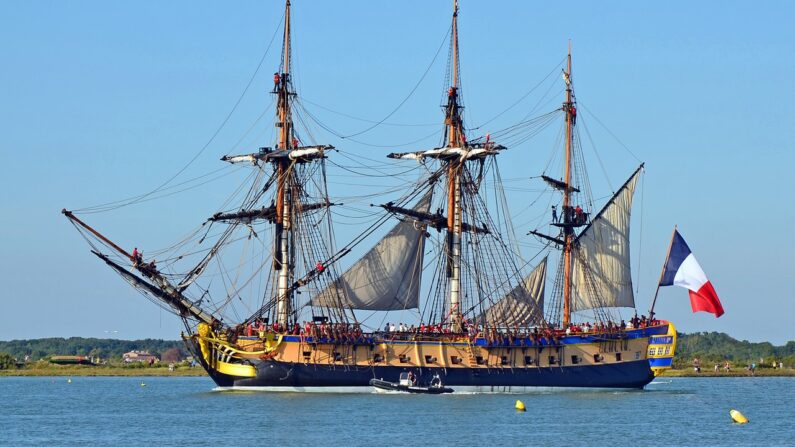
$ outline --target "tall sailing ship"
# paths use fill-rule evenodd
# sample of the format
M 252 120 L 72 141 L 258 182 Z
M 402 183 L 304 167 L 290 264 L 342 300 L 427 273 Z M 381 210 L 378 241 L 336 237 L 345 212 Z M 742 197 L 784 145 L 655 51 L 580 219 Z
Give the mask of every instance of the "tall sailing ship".
M 326 161 L 336 148 L 329 145 L 303 145 L 292 115 L 297 96 L 292 82 L 290 0 L 286 2 L 281 64 L 274 77 L 278 142 L 255 153 L 223 156 L 224 163 L 247 164 L 254 170 L 237 206 L 214 214 L 172 251 L 158 253 L 158 261 L 121 247 L 66 209 L 62 212 L 92 244 L 92 252 L 135 288 L 180 317 L 185 325 L 185 344 L 219 387 L 282 390 L 344 390 L 367 386 L 373 378 L 396 382 L 401 373 L 411 372 L 420 384 L 441 383 L 458 391 L 520 391 L 529 386 L 642 388 L 672 363 L 677 337 L 673 324 L 652 317 L 621 322 L 615 308 L 635 308 L 630 268 L 629 233 L 631 203 L 642 164 L 594 216 L 579 205 L 581 175 L 576 142 L 576 102 L 572 85 L 571 51 L 563 73 L 566 96 L 560 110 L 565 120 L 563 177 L 540 176 L 560 197 L 560 216 L 555 209 L 550 226 L 557 234 L 533 230 L 528 234 L 561 253 L 550 299 L 545 300 L 548 256 L 533 265 L 522 260 L 504 195 L 492 188 L 500 185 L 497 156 L 507 149 L 487 136 L 468 139 L 463 122 L 459 62 L 457 0 L 452 15 L 443 144 L 433 149 L 387 155 L 396 163 L 423 163 L 423 173 L 399 198 L 380 205 L 378 218 L 342 248 L 337 248 L 330 208 L 335 206 L 327 190 Z M 378 312 L 415 310 L 418 320 L 409 326 L 372 327 L 365 321 Z M 342 260 L 382 228 L 387 234 L 341 273 Z M 237 267 L 226 269 L 222 255 L 238 257 Z M 241 306 L 244 295 L 254 298 L 254 307 Z

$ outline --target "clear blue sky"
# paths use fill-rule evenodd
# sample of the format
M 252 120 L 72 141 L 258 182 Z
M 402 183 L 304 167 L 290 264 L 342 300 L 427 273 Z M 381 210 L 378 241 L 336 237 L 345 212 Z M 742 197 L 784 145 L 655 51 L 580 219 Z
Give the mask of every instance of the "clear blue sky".
M 782 342 L 794 339 L 792 273 L 787 254 L 795 252 L 794 211 L 784 196 L 791 187 L 795 113 L 795 35 L 792 31 L 795 3 L 781 2 L 543 2 L 462 0 L 460 10 L 461 56 L 468 125 L 476 125 L 499 113 L 546 76 L 563 59 L 569 38 L 574 46 L 574 76 L 579 100 L 647 165 L 633 232 L 639 307 L 648 308 L 674 223 L 678 226 L 721 297 L 727 315 L 691 314 L 686 290 L 670 287 L 661 291 L 657 312 L 686 332 L 718 330 L 744 340 Z M 82 239 L 59 214 L 60 208 L 79 208 L 147 192 L 170 177 L 199 151 L 226 117 L 254 71 L 282 17 L 283 2 L 83 2 L 0 1 L 0 230 L 0 339 L 70 336 L 176 338 L 181 328 L 177 319 L 147 302 L 92 257 Z M 301 98 L 337 111 L 374 120 L 384 117 L 408 94 L 430 63 L 449 25 L 451 1 L 395 1 L 293 1 L 296 77 Z M 231 176 L 187 193 L 110 213 L 91 215 L 89 220 L 127 245 L 163 247 L 214 212 L 240 177 Z M 251 88 L 223 130 L 179 179 L 186 179 L 221 167 L 219 156 L 272 144 L 271 112 L 247 135 L 250 125 L 270 104 L 270 77 L 278 65 L 278 37 Z M 446 46 L 417 91 L 388 122 L 420 124 L 439 123 Z M 591 118 L 590 126 L 611 185 L 619 185 L 636 165 L 635 159 Z M 551 148 L 530 141 L 503 158 L 503 177 L 524 179 L 541 173 Z M 438 126 L 383 126 L 359 137 L 363 142 L 395 146 L 427 136 Z M 314 139 L 343 148 L 349 153 L 381 160 L 391 150 L 344 141 L 318 129 Z M 348 134 L 367 127 L 366 123 L 307 106 L 330 126 Z M 598 163 L 589 167 L 596 198 L 611 194 Z M 530 101 L 493 123 L 496 128 L 518 121 L 533 106 Z M 433 146 L 437 135 L 412 147 L 395 147 L 400 150 Z M 556 96 L 542 111 L 556 107 L 561 99 Z

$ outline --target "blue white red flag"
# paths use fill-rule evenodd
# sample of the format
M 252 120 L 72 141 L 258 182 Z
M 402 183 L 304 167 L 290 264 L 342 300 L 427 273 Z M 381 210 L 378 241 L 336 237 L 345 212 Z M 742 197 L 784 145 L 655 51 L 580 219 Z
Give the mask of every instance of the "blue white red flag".
M 688 289 L 693 312 L 703 311 L 713 313 L 717 318 L 724 314 L 724 310 L 715 290 L 686 243 L 679 233 L 675 229 L 671 248 L 659 286 L 677 285 Z

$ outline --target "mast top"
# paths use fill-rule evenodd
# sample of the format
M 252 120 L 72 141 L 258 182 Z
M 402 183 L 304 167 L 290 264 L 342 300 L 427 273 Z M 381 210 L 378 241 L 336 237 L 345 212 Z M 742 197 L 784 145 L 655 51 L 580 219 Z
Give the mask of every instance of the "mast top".
M 458 0 L 454 0 L 453 3 L 454 9 L 453 13 L 452 34 L 452 77 L 451 88 L 458 88 L 458 39 L 457 24 L 458 4 Z
M 570 38 L 568 42 L 567 61 L 567 67 L 565 71 L 564 78 L 566 85 L 566 91 L 570 93 L 572 89 L 571 90 L 572 77 L 571 79 L 572 71 L 572 60 L 571 55 L 572 43 Z M 566 100 L 570 103 L 570 98 Z
M 290 7 L 291 5 L 290 0 L 286 0 L 285 11 L 284 41 L 283 64 L 282 73 L 289 74 L 290 62 Z

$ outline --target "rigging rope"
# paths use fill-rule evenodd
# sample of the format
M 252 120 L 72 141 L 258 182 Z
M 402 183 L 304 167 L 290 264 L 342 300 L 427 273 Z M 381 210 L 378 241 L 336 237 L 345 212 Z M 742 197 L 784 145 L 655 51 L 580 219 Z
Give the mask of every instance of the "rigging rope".
M 240 104 L 251 86 L 259 71 L 278 33 L 279 27 L 276 27 L 275 31 L 255 70 L 241 94 L 228 114 L 210 138 L 204 145 L 184 166 L 168 179 L 152 190 L 143 194 L 107 203 L 75 210 L 72 212 L 86 214 L 90 211 L 97 212 L 103 212 L 135 204 L 140 202 L 164 188 L 191 166 L 204 152 L 216 138 L 225 126 Z M 109 205 L 116 205 L 111 207 Z
M 387 120 L 403 106 L 414 93 L 423 81 L 434 64 L 451 30 L 449 27 L 445 34 L 441 44 L 434 55 L 433 59 L 429 64 L 425 71 L 406 97 L 388 114 L 381 120 L 377 123 L 361 131 L 344 136 L 339 137 L 345 139 L 363 134 L 375 128 Z
M 590 115 L 619 143 L 638 163 L 642 162 L 629 148 L 629 147 L 620 140 L 606 125 L 599 120 L 597 116 L 593 113 L 592 113 L 581 101 L 577 103 Z
M 528 91 L 524 94 L 516 101 L 501 112 L 477 126 L 467 129 L 471 131 L 477 130 L 488 124 L 503 115 L 523 101 L 528 96 L 546 81 L 552 74 L 556 73 L 558 69 L 562 66 L 566 59 L 564 58 L 540 81 Z
M 395 123 L 390 123 L 382 121 L 381 122 L 358 117 L 342 112 L 331 109 L 315 102 L 309 100 L 305 97 L 301 97 L 300 101 L 308 103 L 319 108 L 335 114 L 355 120 L 370 123 L 374 123 L 387 126 L 402 127 L 434 127 L 438 126 L 438 122 L 421 124 Z

